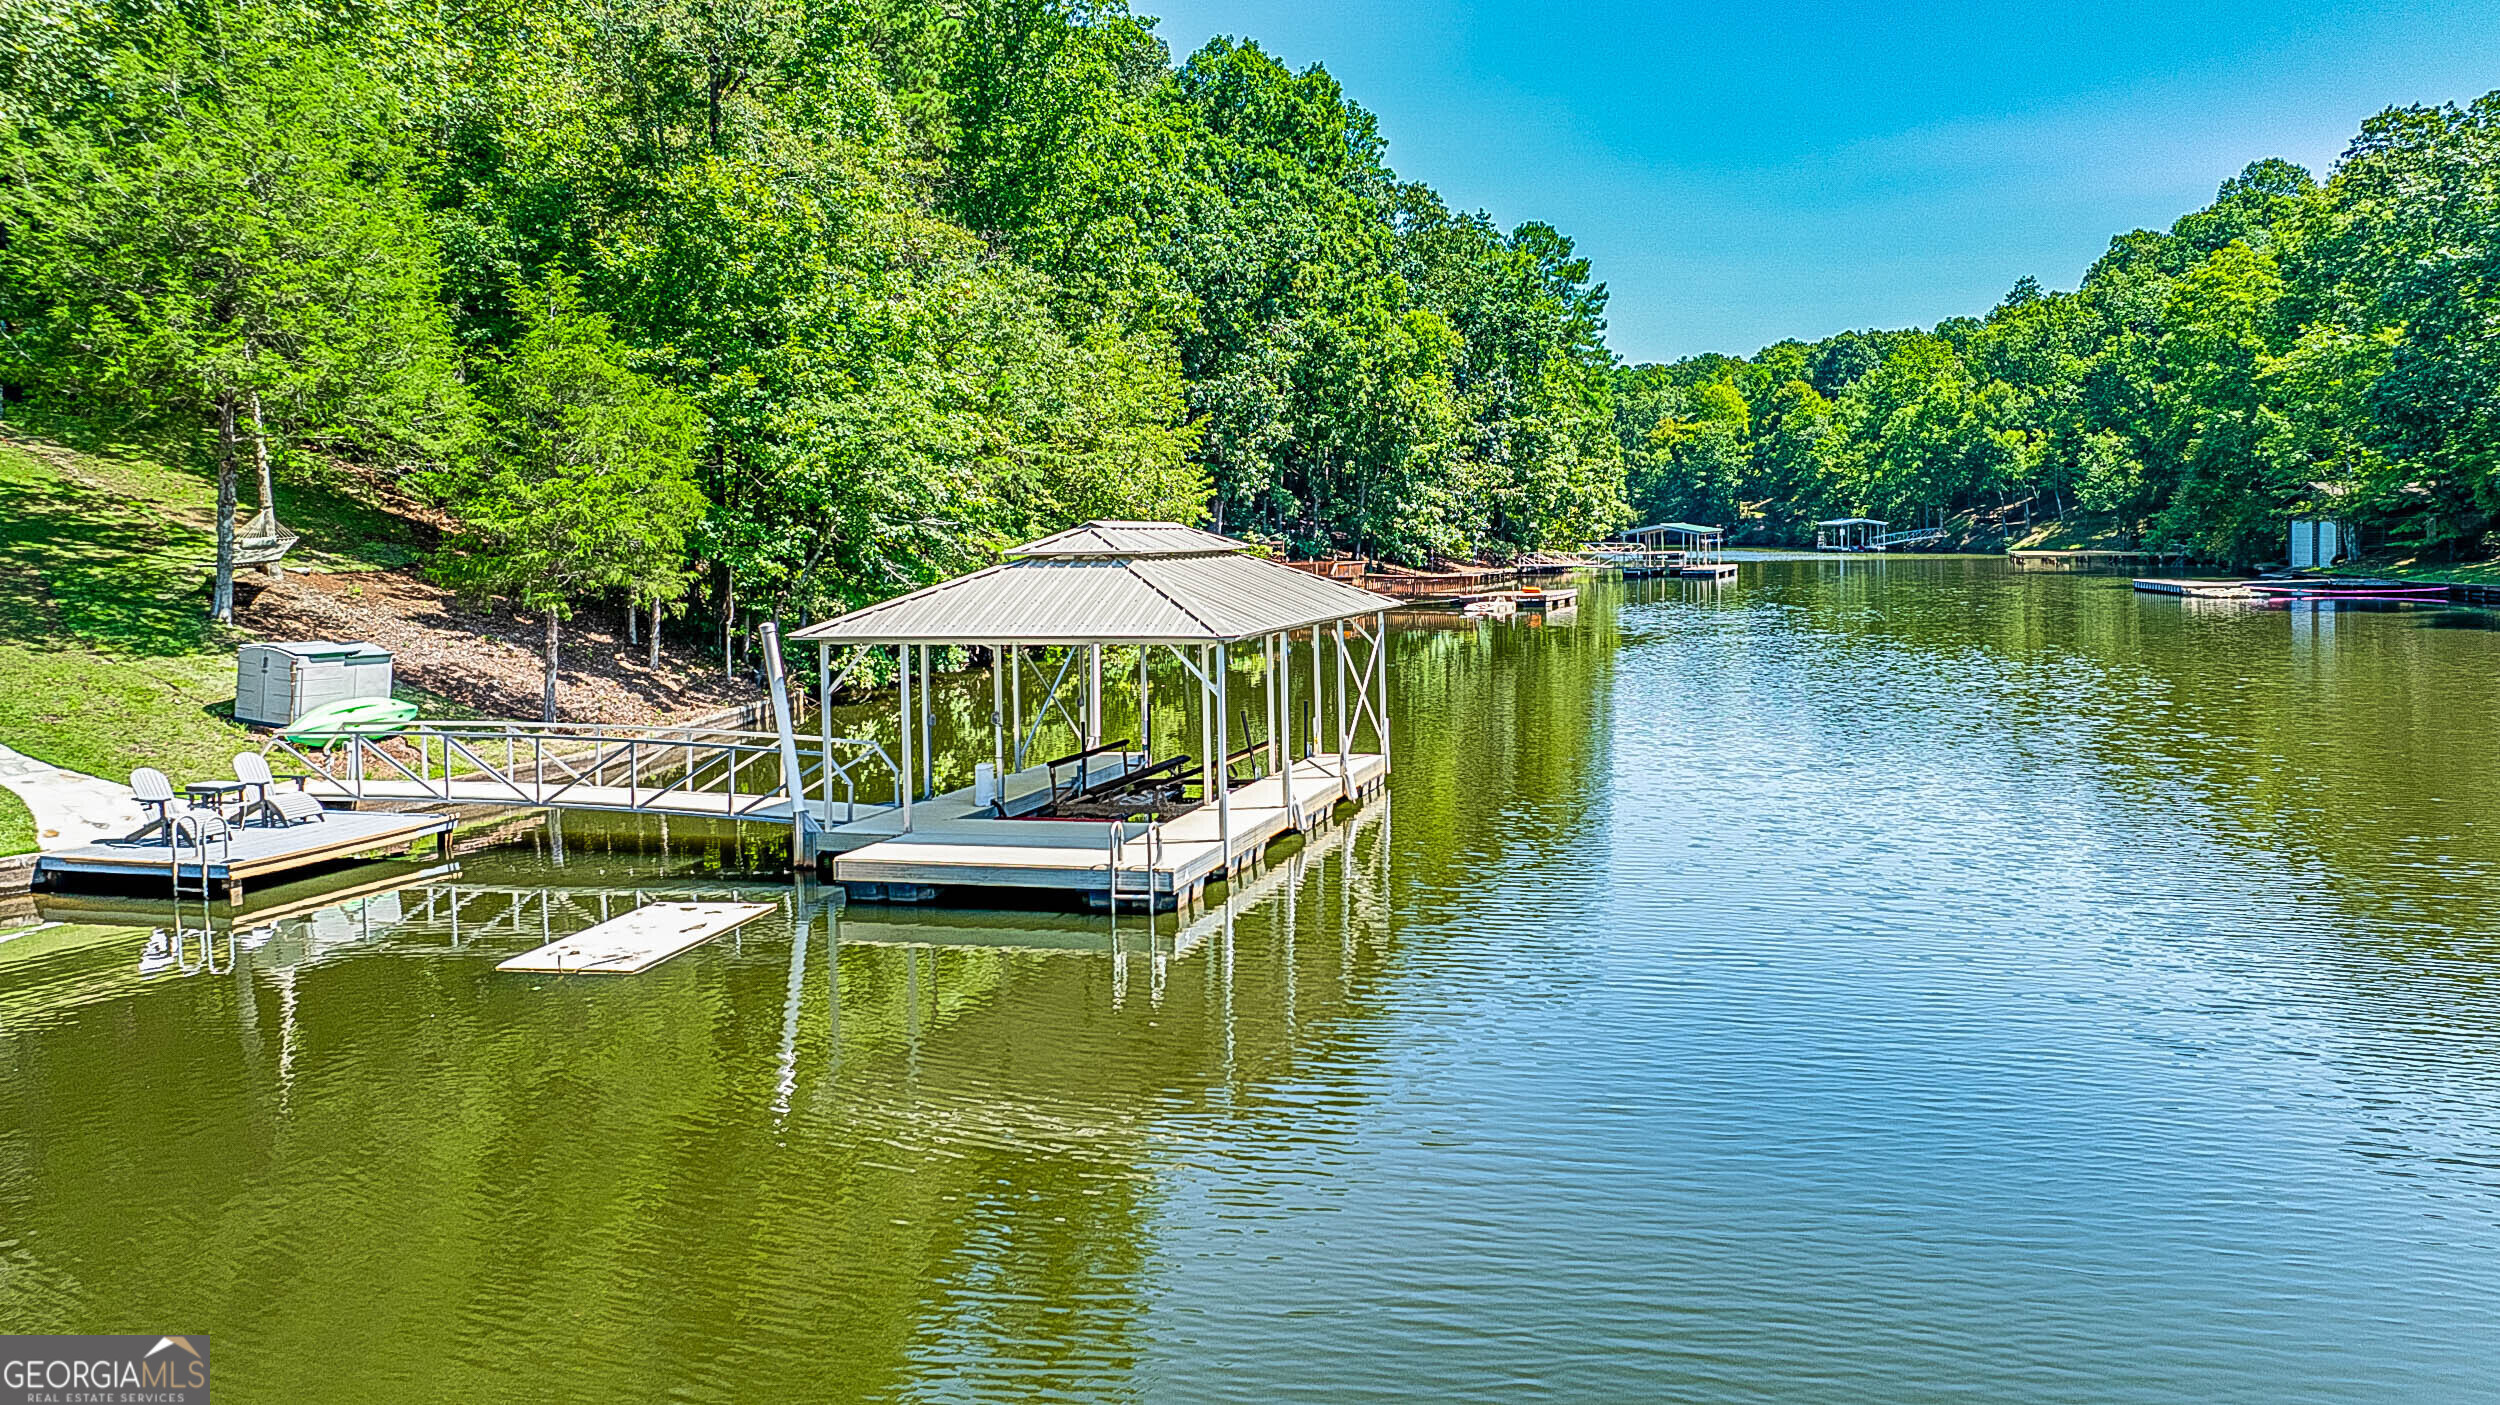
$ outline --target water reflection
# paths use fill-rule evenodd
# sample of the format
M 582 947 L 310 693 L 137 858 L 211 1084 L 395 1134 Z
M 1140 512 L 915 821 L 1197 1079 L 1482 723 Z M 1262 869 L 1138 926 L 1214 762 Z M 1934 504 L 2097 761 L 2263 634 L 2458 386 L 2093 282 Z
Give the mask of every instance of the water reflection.
M 43 950 L 0 943 L 8 1006 L 0 1217 L 48 1263 L 88 1263 L 75 1288 L 39 1274 L 0 1275 L 0 1309 L 14 1323 L 70 1322 L 141 1292 L 213 1307 L 218 1328 L 257 1347 L 230 1369 L 246 1396 L 310 1396 L 347 1369 L 391 1392 L 470 1385 L 509 1399 L 538 1362 L 566 1359 L 566 1399 L 589 1380 L 639 1394 L 645 1356 L 593 1361 L 579 1341 L 704 1339 L 669 1368 L 684 1387 L 757 1398 L 880 1394 L 912 1383 L 1095 1395 L 1124 1389 L 1159 1182 L 1148 1130 L 1164 1108 L 1224 1103 L 1332 1018 L 1385 937 L 1390 830 L 1375 806 L 1271 859 L 1213 908 L 1157 918 L 842 908 L 838 889 L 586 874 L 584 864 L 639 856 L 573 854 L 532 882 L 518 853 L 360 882 L 328 902 L 273 902 L 213 919 L 138 900 L 56 899 Z M 494 973 L 495 961 L 654 900 L 773 900 L 783 912 L 638 977 L 537 978 Z M 78 1154 L 97 1109 L 156 1105 L 110 1137 L 113 1172 L 80 1194 L 27 1159 Z M 127 1236 L 135 1205 L 226 1205 L 210 1244 Z M 1244 959 L 1243 914 L 1272 905 L 1295 948 L 1285 960 Z M 440 1303 L 406 1340 L 364 1330 L 385 1303 Z M 187 924 L 192 943 L 213 930 L 217 962 L 170 966 L 163 935 Z M 146 1060 L 122 1056 L 132 1018 L 150 1027 Z M 169 1075 L 183 1086 L 170 1105 L 142 1092 Z M 449 1333 L 463 1343 L 452 1360 L 425 1355 Z
M 1993 562 L 1753 562 L 1730 588 L 1667 579 L 1590 589 L 1574 619 L 1453 623 L 1401 633 L 1392 655 L 1396 776 L 1389 800 L 1270 858 L 1221 905 L 1176 918 L 837 907 L 827 890 L 762 881 L 770 834 L 579 820 L 461 855 L 459 872 L 371 871 L 372 889 L 267 893 L 219 922 L 214 960 L 140 974 L 163 913 L 64 908 L 0 941 L 0 1315 L 30 1331 L 176 1319 L 217 1332 L 242 1398 L 1154 1399 L 1887 1398 L 1926 1394 L 2072 1400 L 2472 1398 L 2500 1387 L 2480 1343 L 2500 1329 L 2496 891 L 2493 638 L 2432 611 L 2311 616 L 2135 598 L 2120 580 L 2009 577 Z M 494 962 L 643 901 L 694 895 L 763 897 L 781 913 L 636 977 L 496 974 Z

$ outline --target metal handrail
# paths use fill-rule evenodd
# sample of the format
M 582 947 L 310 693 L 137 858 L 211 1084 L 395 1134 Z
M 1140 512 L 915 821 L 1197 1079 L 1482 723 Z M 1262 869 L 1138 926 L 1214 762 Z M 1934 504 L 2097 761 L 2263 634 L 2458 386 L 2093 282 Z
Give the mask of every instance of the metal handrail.
M 1162 820 L 1150 819 L 1136 840 L 1142 842 L 1146 851 L 1145 863 L 1141 873 L 1141 884 L 1150 911 L 1156 894 L 1156 883 L 1164 842 Z M 1126 820 L 1114 818 L 1110 823 L 1106 841 L 1108 878 L 1111 905 L 1116 910 L 1121 867 L 1132 838 L 1126 834 Z
M 500 785 L 519 804 L 559 804 L 579 787 L 610 786 L 613 767 L 625 770 L 630 805 L 637 809 L 675 795 L 741 795 L 740 776 L 759 759 L 781 757 L 778 734 L 737 729 L 655 725 L 566 727 L 562 724 L 451 723 L 413 724 L 390 737 L 342 737 L 312 756 L 282 736 L 270 744 L 316 775 L 347 788 L 358 801 L 365 799 L 364 781 L 375 763 L 424 788 L 430 799 L 454 800 L 450 788 L 459 778 L 456 760 L 474 769 L 473 777 Z M 725 811 L 729 817 L 748 816 L 788 798 L 795 805 L 830 772 L 843 781 L 849 815 L 856 818 L 857 769 L 874 761 L 901 785 L 900 769 L 889 752 L 873 738 L 841 737 L 832 741 L 853 754 L 836 761 L 819 746 L 803 753 L 800 774 Z M 419 769 L 413 769 L 379 743 L 394 738 L 417 748 Z M 683 762 L 664 782 L 645 789 L 643 776 L 668 761 Z M 502 765 L 488 758 L 493 754 L 478 743 L 503 742 Z M 345 743 L 349 775 L 335 773 L 340 744 Z M 590 746 L 586 755 L 569 745 L 575 742 Z
M 182 837 L 188 828 L 201 870 L 199 892 L 205 899 L 210 893 L 208 831 L 204 817 L 194 814 L 175 814 L 168 817 L 168 846 L 171 852 L 169 871 L 173 895 L 178 900 L 183 892 L 180 875 L 182 856 Z M 231 828 L 219 832 L 222 855 L 231 865 Z

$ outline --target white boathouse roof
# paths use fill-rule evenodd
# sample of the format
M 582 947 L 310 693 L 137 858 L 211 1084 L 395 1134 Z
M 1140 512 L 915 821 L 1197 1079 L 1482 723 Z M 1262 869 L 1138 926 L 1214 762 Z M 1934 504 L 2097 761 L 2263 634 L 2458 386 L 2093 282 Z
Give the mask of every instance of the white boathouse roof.
M 794 631 L 792 640 L 836 644 L 1190 644 L 1226 642 L 1380 613 L 1398 605 L 1388 598 L 1251 554 L 1249 543 L 1171 522 L 1094 521 L 1013 549 L 1003 563 Z

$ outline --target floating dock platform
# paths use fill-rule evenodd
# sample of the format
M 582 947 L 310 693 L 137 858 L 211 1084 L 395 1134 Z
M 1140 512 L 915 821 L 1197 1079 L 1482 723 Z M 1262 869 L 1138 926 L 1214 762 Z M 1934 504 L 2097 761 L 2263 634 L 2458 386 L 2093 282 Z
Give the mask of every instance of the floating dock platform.
M 2181 553 L 2107 549 L 2052 550 L 2048 549 L 2014 549 L 2007 552 L 2008 559 L 2016 569 L 2025 571 L 2076 572 L 2120 571 L 2171 563 L 2184 566 L 2187 560 Z
M 2236 599 L 2278 604 L 2294 601 L 2445 601 L 2450 593 L 2447 585 L 2362 578 L 2319 577 L 2252 579 L 2137 578 L 2132 584 L 2137 591 L 2202 599 Z
M 1514 600 L 1517 608 L 1532 610 L 1557 610 L 1569 608 L 1576 604 L 1577 588 L 1565 587 L 1548 589 L 1530 588 L 1516 593 Z
M 1008 819 L 974 805 L 969 787 L 915 803 L 911 831 L 903 832 L 900 811 L 890 808 L 816 836 L 816 854 L 829 857 L 830 877 L 860 898 L 968 886 L 1117 895 L 1118 902 L 1161 905 L 1188 901 L 1211 882 L 1243 868 L 1283 834 L 1313 828 L 1342 800 L 1361 801 L 1381 788 L 1388 771 L 1378 754 L 1353 754 L 1342 780 L 1333 754 L 1299 759 L 1286 771 L 1233 786 L 1227 797 L 1229 846 L 1217 806 L 1209 803 L 1162 822 L 1012 818 L 1040 807 L 1049 782 L 1038 767 L 1010 777 Z M 1141 753 L 1096 758 L 1102 778 L 1145 764 Z
M 656 902 L 498 963 L 498 971 L 562 974 L 632 974 L 647 970 L 694 946 L 776 910 L 775 904 L 736 902 Z
M 2133 581 L 2133 588 L 2138 592 L 2204 599 L 2250 599 L 2249 582 L 2243 579 L 2138 578 Z
M 1732 562 L 1717 561 L 1713 562 L 1687 563 L 1676 568 L 1674 573 L 1682 578 L 1721 581 L 1733 579 L 1738 575 L 1738 565 Z
M 2447 585 L 2365 578 L 2316 577 L 2256 580 L 2246 586 L 2253 595 L 2274 600 L 2444 601 L 2449 593 Z
M 240 899 L 246 880 L 292 872 L 327 863 L 390 851 L 403 852 L 426 838 L 435 838 L 447 856 L 453 820 L 444 815 L 328 810 L 321 820 L 286 826 L 233 826 L 228 839 L 210 839 L 203 847 L 187 842 L 176 849 L 159 838 L 141 841 L 117 840 L 46 852 L 37 861 L 35 882 L 46 887 L 69 875 L 147 881 L 194 890 L 221 888 L 229 903 Z

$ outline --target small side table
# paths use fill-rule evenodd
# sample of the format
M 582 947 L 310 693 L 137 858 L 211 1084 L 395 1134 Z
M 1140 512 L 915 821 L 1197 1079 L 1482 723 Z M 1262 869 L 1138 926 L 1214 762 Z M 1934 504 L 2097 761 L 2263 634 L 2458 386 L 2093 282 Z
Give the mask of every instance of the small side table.
M 239 780 L 215 780 L 191 783 L 185 786 L 185 799 L 196 806 L 206 809 L 231 822 L 241 817 L 229 813 L 229 805 L 239 810 L 247 785 Z

